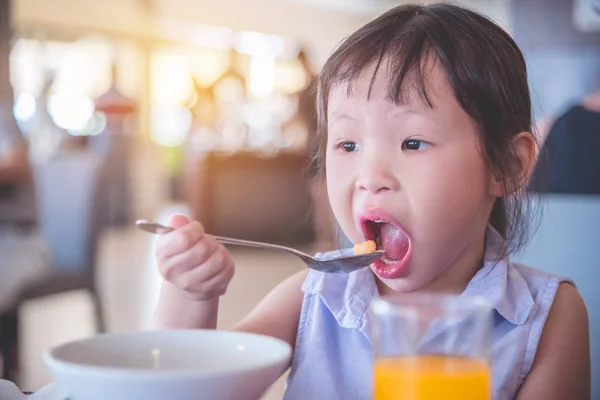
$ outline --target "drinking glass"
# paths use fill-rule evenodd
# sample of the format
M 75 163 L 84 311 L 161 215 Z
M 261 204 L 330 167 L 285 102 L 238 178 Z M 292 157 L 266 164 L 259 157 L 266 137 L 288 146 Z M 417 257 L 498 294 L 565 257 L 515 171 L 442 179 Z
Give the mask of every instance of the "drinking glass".
M 374 400 L 491 400 L 490 340 L 493 320 L 492 308 L 484 299 L 477 297 L 431 294 L 407 294 L 373 299 L 370 308 L 375 355 L 374 372 Z

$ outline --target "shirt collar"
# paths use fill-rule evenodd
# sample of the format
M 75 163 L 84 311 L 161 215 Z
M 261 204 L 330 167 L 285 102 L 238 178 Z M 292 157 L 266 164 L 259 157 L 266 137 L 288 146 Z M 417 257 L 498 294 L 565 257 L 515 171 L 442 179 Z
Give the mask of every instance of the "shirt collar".
M 525 279 L 518 270 L 514 268 L 508 258 L 502 255 L 505 248 L 505 241 L 497 231 L 490 226 L 486 233 L 486 247 L 483 266 L 475 275 L 465 289 L 462 296 L 478 296 L 484 299 L 506 320 L 514 325 L 522 325 L 528 320 L 534 305 L 534 300 Z M 356 328 L 364 331 L 368 330 L 367 312 L 371 299 L 378 295 L 375 275 L 368 267 L 349 274 L 326 274 L 315 271 L 311 271 L 303 286 L 304 291 L 318 296 L 328 308 L 340 326 L 348 328 Z M 320 255 L 321 257 L 345 254 L 349 249 Z

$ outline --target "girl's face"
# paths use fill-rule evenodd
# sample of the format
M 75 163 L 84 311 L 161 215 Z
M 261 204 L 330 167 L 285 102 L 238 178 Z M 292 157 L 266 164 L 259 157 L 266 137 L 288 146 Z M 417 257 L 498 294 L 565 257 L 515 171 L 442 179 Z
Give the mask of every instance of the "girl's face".
M 461 291 L 481 264 L 484 248 L 484 235 L 494 201 L 501 193 L 501 185 L 490 172 L 481 154 L 475 122 L 462 109 L 455 99 L 442 71 L 434 64 L 427 72 L 427 90 L 433 109 L 426 105 L 416 94 L 409 94 L 407 101 L 397 106 L 387 98 L 386 71 L 379 71 L 368 99 L 368 93 L 373 70 L 366 70 L 353 86 L 352 94 L 348 95 L 347 86 L 342 84 L 333 88 L 329 96 L 326 165 L 328 190 L 333 210 L 343 230 L 354 243 L 374 238 L 386 252 L 386 257 L 371 267 L 385 285 L 381 289 L 405 292 L 426 288 L 433 290 Z

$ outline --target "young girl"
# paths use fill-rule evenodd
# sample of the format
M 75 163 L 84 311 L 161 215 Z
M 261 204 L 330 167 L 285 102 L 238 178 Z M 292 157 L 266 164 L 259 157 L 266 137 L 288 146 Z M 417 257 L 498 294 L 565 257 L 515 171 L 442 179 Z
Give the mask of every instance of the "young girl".
M 425 291 L 484 296 L 495 308 L 492 350 L 494 399 L 587 399 L 590 395 L 589 344 L 586 309 L 576 289 L 564 279 L 510 262 L 506 255 L 520 246 L 527 222 L 520 199 L 535 161 L 536 151 L 525 63 L 522 54 L 510 36 L 490 20 L 457 6 L 441 4 L 427 6 L 407 5 L 394 8 L 349 36 L 326 62 L 319 81 L 318 107 L 322 138 L 319 159 L 325 170 L 331 205 L 342 229 L 354 243 L 377 237 L 387 255 L 371 267 L 347 275 L 303 271 L 282 283 L 233 329 L 283 338 L 295 349 L 285 399 L 370 399 L 372 391 L 372 346 L 365 328 L 370 300 L 377 295 Z M 157 254 L 160 271 L 165 279 L 154 319 L 161 328 L 216 328 L 218 303 L 235 271 L 229 252 L 197 223 L 175 215 L 170 224 L 178 229 L 160 239 Z

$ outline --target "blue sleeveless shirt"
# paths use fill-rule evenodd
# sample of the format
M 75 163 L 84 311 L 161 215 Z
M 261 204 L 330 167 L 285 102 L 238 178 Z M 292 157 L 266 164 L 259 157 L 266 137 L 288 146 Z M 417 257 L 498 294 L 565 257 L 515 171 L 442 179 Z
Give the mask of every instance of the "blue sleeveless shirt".
M 326 274 L 311 270 L 303 285 L 304 298 L 299 323 L 295 350 L 284 399 L 289 400 L 356 400 L 370 400 L 372 396 L 373 345 L 370 336 L 370 323 L 367 309 L 372 298 L 378 295 L 375 275 L 368 267 L 350 274 Z M 544 325 L 560 283 L 568 280 L 511 262 L 507 258 L 498 260 L 498 253 L 504 244 L 501 236 L 491 227 L 487 232 L 484 264 L 467 286 L 463 295 L 484 297 L 494 308 L 494 325 L 492 333 L 492 395 L 495 400 L 513 399 L 531 368 Z

